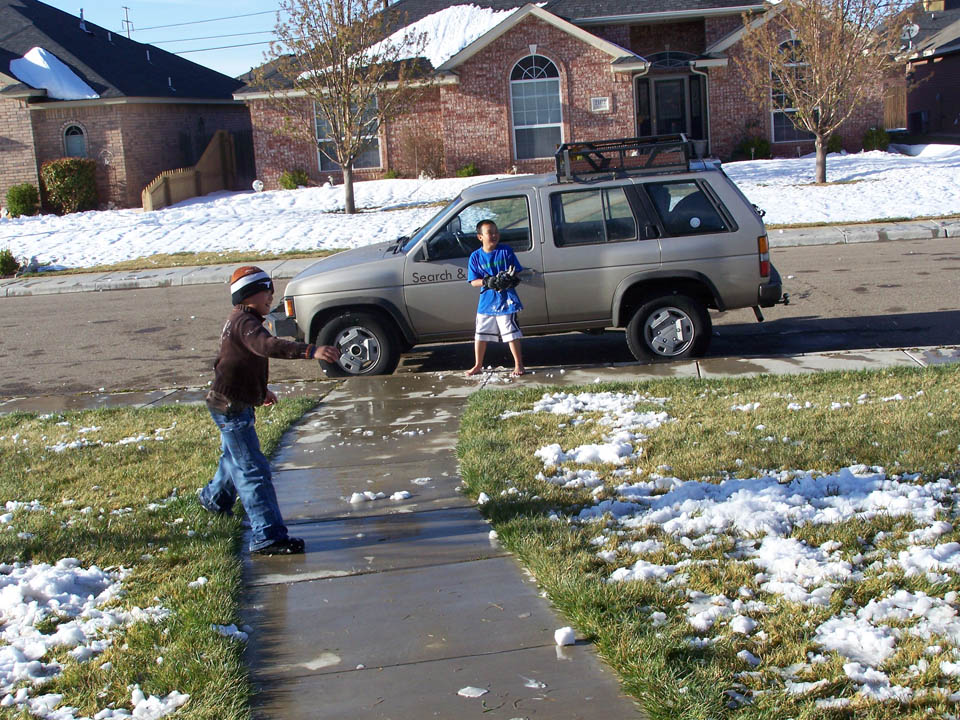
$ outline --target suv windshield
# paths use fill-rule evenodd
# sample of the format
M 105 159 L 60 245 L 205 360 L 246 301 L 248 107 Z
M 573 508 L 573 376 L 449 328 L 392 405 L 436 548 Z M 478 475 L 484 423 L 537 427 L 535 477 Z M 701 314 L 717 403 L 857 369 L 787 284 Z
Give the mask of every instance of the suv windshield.
M 428 233 L 437 225 L 442 217 L 450 207 L 459 203 L 461 198 L 458 196 L 448 204 L 441 209 L 426 223 L 417 230 L 409 237 L 401 248 L 401 252 L 406 253 L 411 249 Z

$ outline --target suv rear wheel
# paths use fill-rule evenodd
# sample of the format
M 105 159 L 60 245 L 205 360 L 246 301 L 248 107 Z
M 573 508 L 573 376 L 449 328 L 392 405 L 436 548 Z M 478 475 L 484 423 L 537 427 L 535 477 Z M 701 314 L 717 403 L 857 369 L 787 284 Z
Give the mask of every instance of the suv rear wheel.
M 349 312 L 331 318 L 319 330 L 316 340 L 317 345 L 332 345 L 340 348 L 341 358 L 337 363 L 320 362 L 328 376 L 339 377 L 391 374 L 399 362 L 400 344 L 396 331 L 374 314 L 362 312 Z
M 706 308 L 698 301 L 683 295 L 669 295 L 647 301 L 635 312 L 626 328 L 626 336 L 629 349 L 638 361 L 660 362 L 702 356 L 709 346 L 712 325 Z

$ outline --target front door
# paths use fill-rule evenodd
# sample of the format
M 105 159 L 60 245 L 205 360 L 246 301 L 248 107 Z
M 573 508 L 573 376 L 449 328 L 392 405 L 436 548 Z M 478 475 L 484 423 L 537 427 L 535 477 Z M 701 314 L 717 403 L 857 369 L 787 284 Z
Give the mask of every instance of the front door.
M 637 133 L 639 137 L 684 133 L 691 139 L 706 139 L 704 80 L 700 75 L 670 75 L 662 77 L 652 76 L 638 78 L 635 84 Z
M 502 243 L 512 247 L 525 271 L 517 291 L 524 308 L 517 319 L 523 329 L 546 324 L 547 318 L 539 235 L 534 232 L 529 218 L 537 197 L 531 193 L 491 198 L 467 203 L 408 254 L 404 274 L 404 292 L 410 320 L 418 336 L 433 339 L 473 337 L 479 290 L 468 285 L 467 270 L 469 255 L 480 246 L 476 233 L 476 224 L 485 219 L 492 219 L 498 224 Z

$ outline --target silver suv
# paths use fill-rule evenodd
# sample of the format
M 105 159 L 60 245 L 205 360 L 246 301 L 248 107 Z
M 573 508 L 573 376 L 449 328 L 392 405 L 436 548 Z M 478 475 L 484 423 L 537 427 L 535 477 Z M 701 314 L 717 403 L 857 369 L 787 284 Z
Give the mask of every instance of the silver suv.
M 712 335 L 708 309 L 725 310 L 752 306 L 761 321 L 760 308 L 787 301 L 777 272 L 769 260 L 767 237 L 761 215 L 721 169 L 719 161 L 693 158 L 693 145 L 682 136 L 563 144 L 556 154 L 557 173 L 512 177 L 471 186 L 410 236 L 333 255 L 316 263 L 289 282 L 281 305 L 265 321 L 272 333 L 338 346 L 343 354 L 338 364 L 323 366 L 330 376 L 391 374 L 402 353 L 421 343 L 472 339 L 478 293 L 467 284 L 467 258 L 479 245 L 475 228 L 482 219 L 494 219 L 500 230 L 501 242 L 511 246 L 525 269 L 518 289 L 524 308 L 518 319 L 526 335 L 623 327 L 631 353 L 640 361 L 667 361 L 705 354 Z

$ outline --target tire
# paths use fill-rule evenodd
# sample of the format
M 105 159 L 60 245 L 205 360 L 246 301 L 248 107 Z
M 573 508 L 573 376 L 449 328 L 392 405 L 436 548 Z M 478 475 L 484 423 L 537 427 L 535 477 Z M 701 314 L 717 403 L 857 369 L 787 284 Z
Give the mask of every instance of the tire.
M 704 355 L 709 347 L 712 325 L 707 309 L 698 301 L 683 295 L 670 295 L 655 298 L 646 302 L 635 312 L 626 328 L 626 337 L 629 349 L 637 360 L 643 362 L 666 362 Z
M 327 375 L 333 377 L 348 377 L 391 374 L 399 363 L 400 341 L 394 328 L 374 314 L 362 312 L 349 312 L 331 318 L 319 329 L 315 344 L 337 346 L 341 351 L 341 359 L 336 363 L 319 362 Z

